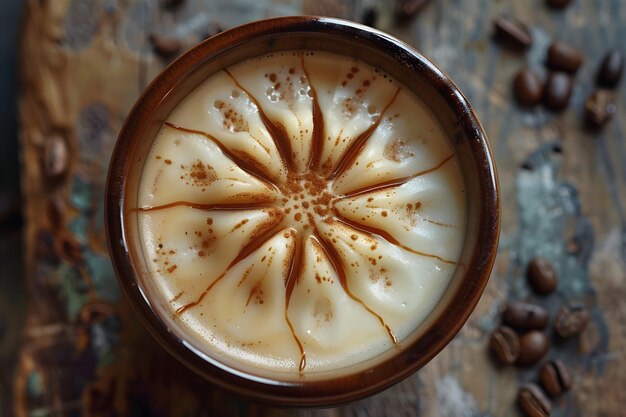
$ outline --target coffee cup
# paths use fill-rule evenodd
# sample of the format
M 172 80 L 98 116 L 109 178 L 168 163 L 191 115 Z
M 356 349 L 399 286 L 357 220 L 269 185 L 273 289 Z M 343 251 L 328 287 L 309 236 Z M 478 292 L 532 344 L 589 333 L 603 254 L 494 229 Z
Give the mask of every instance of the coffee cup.
M 114 150 L 107 183 L 106 220 L 110 252 L 120 284 L 149 331 L 173 356 L 217 386 L 253 399 L 285 406 L 326 406 L 359 399 L 393 385 L 425 365 L 454 337 L 472 312 L 488 279 L 495 256 L 499 231 L 499 199 L 495 167 L 485 134 L 469 103 L 451 80 L 421 54 L 395 38 L 371 28 L 338 19 L 315 17 L 285 17 L 250 23 L 212 37 L 177 59 L 151 83 L 129 115 Z

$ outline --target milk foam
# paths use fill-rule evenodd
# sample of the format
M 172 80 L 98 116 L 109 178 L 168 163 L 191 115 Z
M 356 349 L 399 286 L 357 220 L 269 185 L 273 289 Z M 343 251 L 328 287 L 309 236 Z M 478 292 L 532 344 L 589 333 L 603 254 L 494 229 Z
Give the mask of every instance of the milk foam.
M 155 140 L 143 171 L 138 199 L 140 227 L 144 254 L 153 282 L 175 316 L 203 344 L 198 348 L 251 365 L 262 375 L 264 369 L 296 376 L 337 369 L 362 362 L 398 345 L 426 319 L 441 298 L 457 266 L 466 231 L 466 199 L 462 177 L 449 140 L 427 105 L 388 75 L 360 61 L 327 52 L 277 53 L 252 59 L 212 75 L 182 101 L 169 116 Z

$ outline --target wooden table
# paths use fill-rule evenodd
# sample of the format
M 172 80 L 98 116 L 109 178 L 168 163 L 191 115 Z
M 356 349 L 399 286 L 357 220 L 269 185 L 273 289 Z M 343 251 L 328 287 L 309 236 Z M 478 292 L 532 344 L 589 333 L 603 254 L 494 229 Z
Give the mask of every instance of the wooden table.
M 581 337 L 566 341 L 553 340 L 548 357 L 561 358 L 570 366 L 576 382 L 572 391 L 554 402 L 556 416 L 625 416 L 626 356 L 626 223 L 623 212 L 626 204 L 626 86 L 618 91 L 618 116 L 601 133 L 582 130 L 583 101 L 593 88 L 595 70 L 603 52 L 626 41 L 626 4 L 620 0 L 576 0 L 565 11 L 549 11 L 542 1 L 436 0 L 412 23 L 400 27 L 392 21 L 393 2 L 312 0 L 218 1 L 189 0 L 176 11 L 162 9 L 156 0 L 29 0 L 22 39 L 22 95 L 20 100 L 26 230 L 26 268 L 30 305 L 14 377 L 13 407 L 16 416 L 137 416 L 141 415 L 194 416 L 512 416 L 520 414 L 514 402 L 519 383 L 537 379 L 537 367 L 522 370 L 495 366 L 487 351 L 488 336 L 498 323 L 502 307 L 510 300 L 532 300 L 547 307 L 553 315 L 565 301 L 581 300 L 591 308 L 591 322 Z M 384 393 L 361 402 L 330 410 L 271 410 L 217 393 L 168 357 L 144 332 L 123 300 L 108 260 L 102 224 L 102 194 L 107 162 L 117 133 L 134 99 L 167 62 L 155 54 L 148 39 L 154 33 L 182 40 L 183 49 L 191 46 L 220 25 L 226 27 L 269 16 L 307 13 L 336 15 L 358 21 L 373 4 L 378 8 L 378 26 L 420 49 L 452 77 L 473 104 L 491 140 L 499 172 L 503 206 L 503 221 L 499 252 L 490 283 L 469 322 L 449 346 L 421 371 Z M 543 62 L 547 47 L 553 38 L 565 40 L 585 51 L 585 63 L 576 76 L 576 85 L 569 109 L 558 115 L 539 108 L 523 111 L 512 100 L 511 81 L 516 71 L 527 65 L 545 74 Z M 492 19 L 506 12 L 531 24 L 534 42 L 530 52 L 514 55 L 491 42 Z M 537 254 L 552 260 L 560 276 L 558 293 L 540 299 L 530 293 L 525 280 L 526 262 Z M 42 168 L 41 159 L 53 145 L 52 153 L 67 150 L 68 163 L 56 177 Z M 0 308 L 10 324 L 20 322 L 13 309 Z M 3 285 L 0 300 L 6 302 L 9 291 Z

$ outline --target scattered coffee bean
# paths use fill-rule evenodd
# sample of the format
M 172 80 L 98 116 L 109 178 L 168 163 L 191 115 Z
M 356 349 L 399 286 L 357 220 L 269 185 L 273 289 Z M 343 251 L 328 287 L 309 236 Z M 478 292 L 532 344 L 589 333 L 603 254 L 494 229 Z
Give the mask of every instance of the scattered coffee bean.
M 520 168 L 527 171 L 531 171 L 535 169 L 534 168 L 532 164 L 528 161 L 524 161 L 520 166 Z
M 570 389 L 572 385 L 572 380 L 569 371 L 563 362 L 557 359 L 555 360 L 546 362 L 540 369 L 539 374 L 541 383 L 548 394 L 552 397 L 557 397 Z
M 533 304 L 522 302 L 515 302 L 508 305 L 503 315 L 504 322 L 509 326 L 520 329 L 541 329 L 546 327 L 549 319 L 547 310 L 540 306 Z
M 591 127 L 596 128 L 601 128 L 610 121 L 617 111 L 616 103 L 612 92 L 605 90 L 599 90 L 592 93 L 587 99 L 585 103 L 585 116 L 587 124 Z
M 162 0 L 161 3 L 162 7 L 166 9 L 175 9 L 179 7 L 184 3 L 185 3 L 185 0 Z
M 541 295 L 552 293 L 557 288 L 557 275 L 555 269 L 549 261 L 540 257 L 535 257 L 529 263 L 527 273 L 527 277 L 530 285 L 534 292 Z
M 582 63 L 583 58 L 581 53 L 579 50 L 563 42 L 557 41 L 552 43 L 548 50 L 547 59 L 547 64 L 549 68 L 555 71 L 561 71 L 569 73 L 575 73 Z
M 573 80 L 568 74 L 561 72 L 553 72 L 548 77 L 544 90 L 544 96 L 543 98 L 545 106 L 550 109 L 556 111 L 564 110 L 568 105 L 572 94 L 573 84 Z
M 179 39 L 162 37 L 162 36 L 156 34 L 152 34 L 149 38 L 154 50 L 157 54 L 163 58 L 169 59 L 179 54 L 182 48 L 182 43 Z
M 211 22 L 206 29 L 202 34 L 201 38 L 204 39 L 208 39 L 208 38 L 224 31 L 224 26 L 216 22 Z
M 555 319 L 554 326 L 556 332 L 563 338 L 567 338 L 575 336 L 581 333 L 587 325 L 589 320 L 589 313 L 587 309 L 583 304 L 577 303 L 572 303 L 560 309 Z
M 543 84 L 538 74 L 529 69 L 525 68 L 518 72 L 514 80 L 513 88 L 516 99 L 522 106 L 532 106 L 541 102 L 543 91 Z
M 493 332 L 490 341 L 490 347 L 496 359 L 503 364 L 508 365 L 514 364 L 519 356 L 520 350 L 520 344 L 518 335 L 510 328 L 506 326 L 501 326 Z
M 571 2 L 571 0 L 546 0 L 547 4 L 550 8 L 557 9 L 562 9 L 568 6 Z
M 520 336 L 520 354 L 515 364 L 522 366 L 528 366 L 536 363 L 548 352 L 548 338 L 544 332 L 536 330 L 532 330 Z
M 418 15 L 430 4 L 430 0 L 397 0 L 395 6 L 395 17 L 398 22 L 405 22 L 410 20 L 414 18 Z
M 43 151 L 43 169 L 46 176 L 51 179 L 57 178 L 61 176 L 66 172 L 69 161 L 69 157 L 66 140 L 59 135 L 55 135 L 46 139 Z
M 364 11 L 361 19 L 362 23 L 368 26 L 375 28 L 378 20 L 378 12 L 375 8 L 371 7 L 367 7 Z
M 597 81 L 600 86 L 606 88 L 614 88 L 619 82 L 622 76 L 624 65 L 624 54 L 619 50 L 615 49 L 607 52 L 601 62 L 597 76 Z
M 522 386 L 518 392 L 517 400 L 520 407 L 528 417 L 548 417 L 551 413 L 551 404 L 549 400 L 543 392 L 540 387 L 535 384 L 529 383 Z
M 532 43 L 532 37 L 526 25 L 522 22 L 515 18 L 506 16 L 501 16 L 494 21 L 494 23 L 496 40 L 514 50 L 523 50 L 529 48 Z

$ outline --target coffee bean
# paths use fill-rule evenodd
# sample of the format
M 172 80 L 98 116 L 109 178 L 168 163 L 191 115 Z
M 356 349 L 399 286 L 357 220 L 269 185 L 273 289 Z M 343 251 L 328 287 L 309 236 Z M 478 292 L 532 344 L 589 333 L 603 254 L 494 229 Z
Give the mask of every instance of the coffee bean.
M 526 68 L 519 71 L 514 80 L 513 87 L 515 96 L 520 105 L 527 106 L 532 106 L 541 102 L 543 91 L 543 84 L 540 77 L 532 70 Z
M 539 374 L 541 383 L 548 394 L 552 397 L 557 397 L 570 389 L 572 385 L 572 380 L 569 371 L 563 362 L 557 359 L 555 360 L 546 362 L 540 369 Z
M 572 93 L 573 82 L 571 77 L 567 74 L 562 72 L 553 72 L 548 77 L 544 90 L 544 94 L 543 98 L 545 107 L 555 111 L 559 111 L 564 109 L 568 106 Z
M 46 176 L 51 179 L 57 178 L 63 175 L 67 169 L 69 161 L 69 156 L 66 142 L 64 138 L 59 135 L 54 135 L 46 139 L 43 151 L 43 171 Z
M 364 11 L 361 20 L 363 24 L 371 27 L 375 28 L 378 20 L 378 12 L 375 8 L 371 7 L 367 7 Z
M 624 65 L 624 54 L 619 50 L 615 49 L 607 52 L 601 62 L 597 76 L 597 81 L 600 86 L 606 88 L 614 88 L 619 82 L 622 76 Z
M 575 336 L 581 333 L 587 325 L 589 320 L 589 313 L 586 307 L 579 303 L 572 303 L 560 309 L 555 319 L 554 326 L 556 332 L 563 338 L 567 338 Z
M 548 340 L 546 334 L 541 331 L 536 330 L 532 330 L 520 336 L 520 354 L 515 364 L 522 366 L 528 366 L 536 363 L 548 352 Z
M 166 9 L 171 9 L 169 10 L 175 9 L 181 6 L 186 1 L 184 0 L 161 0 L 161 5 Z
M 529 48 L 532 43 L 532 37 L 526 25 L 522 22 L 515 18 L 502 15 L 494 21 L 495 35 L 496 40 L 508 47 L 515 50 L 523 50 Z
M 549 400 L 543 392 L 540 387 L 535 384 L 530 383 L 524 385 L 519 389 L 517 398 L 518 404 L 527 416 L 532 417 L 548 417 L 551 413 L 551 404 Z
M 219 23 L 215 22 L 211 22 L 201 35 L 201 39 L 206 39 L 224 31 L 225 30 L 224 26 Z
M 561 71 L 569 73 L 575 73 L 582 63 L 583 58 L 580 51 L 570 45 L 563 42 L 558 41 L 553 43 L 552 43 L 548 50 L 547 60 L 547 64 L 549 68 L 555 71 Z
M 406 22 L 414 18 L 418 15 L 430 4 L 430 0 L 397 0 L 395 6 L 395 17 L 398 22 Z
M 155 52 L 156 53 L 163 58 L 169 59 L 179 54 L 182 48 L 182 43 L 180 40 L 173 38 L 167 38 L 156 34 L 152 34 L 149 38 Z
M 610 121 L 616 112 L 617 108 L 613 93 L 606 90 L 599 90 L 592 93 L 587 99 L 585 103 L 585 118 L 588 125 L 594 128 L 601 128 Z
M 549 7 L 555 9 L 562 9 L 568 6 L 571 2 L 571 0 L 547 0 L 546 2 Z
M 515 302 L 508 305 L 504 312 L 503 317 L 505 323 L 512 327 L 520 329 L 541 329 L 546 327 L 548 323 L 548 314 L 547 310 L 540 306 L 533 304 L 522 302 Z
M 518 335 L 510 328 L 506 326 L 501 326 L 493 332 L 490 341 L 490 347 L 493 354 L 496 359 L 503 364 L 508 365 L 514 364 L 520 354 L 520 344 Z
M 556 289 L 557 283 L 557 275 L 551 263 L 545 259 L 540 257 L 535 257 L 529 263 L 527 273 L 527 278 L 532 289 L 538 294 L 543 295 L 551 293 Z

